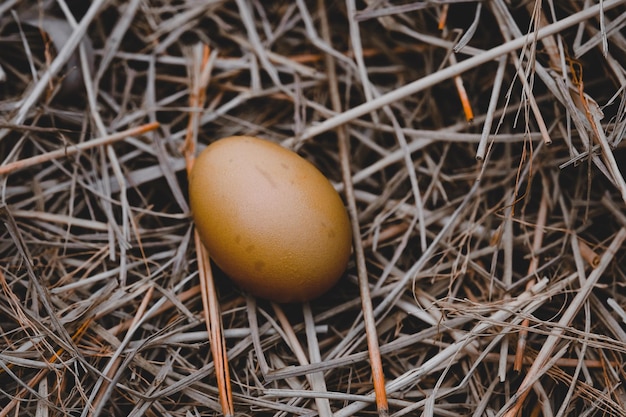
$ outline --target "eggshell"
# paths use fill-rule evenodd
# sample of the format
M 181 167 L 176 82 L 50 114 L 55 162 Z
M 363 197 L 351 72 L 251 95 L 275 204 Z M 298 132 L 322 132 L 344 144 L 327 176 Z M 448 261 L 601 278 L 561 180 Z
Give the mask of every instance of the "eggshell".
M 339 195 L 324 175 L 312 164 L 295 153 L 267 140 L 245 136 L 236 136 L 219 140 L 208 146 L 197 158 L 189 178 L 190 205 L 197 230 L 213 261 L 242 288 L 257 296 L 279 302 L 300 302 L 315 298 L 332 288 L 346 269 L 351 250 L 351 228 L 345 207 Z

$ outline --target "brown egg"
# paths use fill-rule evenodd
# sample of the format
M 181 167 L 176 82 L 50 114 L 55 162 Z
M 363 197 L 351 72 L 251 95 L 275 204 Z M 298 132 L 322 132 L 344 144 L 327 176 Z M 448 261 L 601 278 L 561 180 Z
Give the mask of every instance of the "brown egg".
M 208 146 L 197 158 L 189 178 L 190 203 L 196 228 L 213 261 L 242 288 L 257 296 L 279 302 L 291 302 L 311 300 L 332 288 L 346 269 L 351 250 L 351 229 L 346 210 L 339 195 L 324 175 L 310 163 L 295 153 L 269 141 L 247 136 L 237 136 L 219 140 Z

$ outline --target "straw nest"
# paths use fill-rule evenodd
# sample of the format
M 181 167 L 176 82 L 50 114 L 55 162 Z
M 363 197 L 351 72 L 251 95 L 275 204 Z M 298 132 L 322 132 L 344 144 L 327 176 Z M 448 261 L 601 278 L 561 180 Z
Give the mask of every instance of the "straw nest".
M 434 1 L 430 2 L 216 1 L 7 1 L 0 4 L 0 385 L 0 416 L 265 416 L 468 415 L 505 416 L 626 415 L 623 362 L 626 351 L 625 185 L 626 75 L 625 1 Z M 216 139 L 235 134 L 258 135 L 293 149 L 317 165 L 340 191 L 360 231 L 346 276 L 331 293 L 304 305 L 277 305 L 245 295 L 209 263 L 194 237 L 186 195 L 186 170 L 199 150 Z

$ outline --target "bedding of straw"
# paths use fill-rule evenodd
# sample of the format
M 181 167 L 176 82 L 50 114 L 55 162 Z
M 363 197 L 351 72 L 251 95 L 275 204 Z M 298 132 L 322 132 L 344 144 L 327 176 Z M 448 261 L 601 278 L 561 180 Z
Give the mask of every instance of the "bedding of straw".
M 626 147 L 626 4 L 625 0 L 511 1 L 331 1 L 55 0 L 4 0 L 0 5 L 0 416 L 435 416 L 626 416 L 626 291 Z M 322 170 L 341 193 L 355 225 L 354 254 L 344 278 L 330 293 L 303 305 L 278 305 L 245 295 L 209 263 L 195 237 L 187 200 L 186 170 L 199 150 L 214 140 L 236 134 L 258 135 L 295 150 Z

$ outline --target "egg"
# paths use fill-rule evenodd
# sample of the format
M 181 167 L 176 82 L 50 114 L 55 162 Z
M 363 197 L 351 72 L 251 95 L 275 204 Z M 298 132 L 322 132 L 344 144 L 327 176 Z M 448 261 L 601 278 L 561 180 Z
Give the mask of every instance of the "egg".
M 351 227 L 343 201 L 327 178 L 312 164 L 297 154 L 270 141 L 250 136 L 235 136 L 214 141 L 199 154 L 189 175 L 189 196 L 192 215 L 197 231 L 211 258 L 219 268 L 243 289 L 256 296 L 281 303 L 302 302 L 316 298 L 331 289 L 344 273 L 351 254 Z

